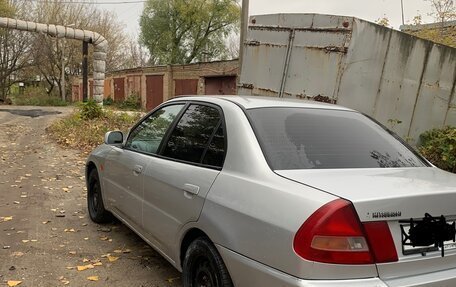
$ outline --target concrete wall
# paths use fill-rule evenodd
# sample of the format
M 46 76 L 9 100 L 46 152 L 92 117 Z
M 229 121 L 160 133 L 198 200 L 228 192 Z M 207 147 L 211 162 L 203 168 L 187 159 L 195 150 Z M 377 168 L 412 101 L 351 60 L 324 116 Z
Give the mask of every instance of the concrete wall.
M 448 125 L 456 125 L 455 85 L 456 79 L 456 49 L 441 45 L 359 19 L 348 17 L 310 14 L 252 16 L 246 43 L 244 43 L 244 59 L 242 72 L 240 94 L 247 94 L 277 96 L 283 90 L 284 97 L 295 97 L 335 103 L 358 110 L 375 118 L 396 132 L 402 137 L 416 143 L 421 133 L 427 130 Z

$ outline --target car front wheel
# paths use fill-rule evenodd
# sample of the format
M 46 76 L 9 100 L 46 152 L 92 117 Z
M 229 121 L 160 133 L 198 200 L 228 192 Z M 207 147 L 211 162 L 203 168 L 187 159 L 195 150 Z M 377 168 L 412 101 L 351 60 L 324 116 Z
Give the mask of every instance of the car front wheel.
M 106 223 L 112 221 L 112 216 L 110 212 L 105 209 L 102 196 L 101 190 L 101 186 L 98 173 L 96 169 L 94 169 L 89 173 L 88 185 L 88 189 L 87 199 L 88 209 L 91 220 L 97 223 Z
M 205 237 L 200 237 L 191 243 L 186 252 L 183 265 L 183 287 L 234 287 L 230 277 L 230 276 L 222 259 L 214 245 Z

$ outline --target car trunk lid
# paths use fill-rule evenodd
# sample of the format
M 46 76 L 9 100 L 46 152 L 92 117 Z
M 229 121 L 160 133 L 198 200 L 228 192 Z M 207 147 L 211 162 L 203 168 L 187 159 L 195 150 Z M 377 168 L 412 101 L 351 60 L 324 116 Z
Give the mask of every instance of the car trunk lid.
M 438 169 L 430 167 L 415 168 L 349 169 L 291 170 L 275 171 L 279 175 L 332 194 L 352 202 L 359 217 L 362 222 L 377 221 L 387 221 L 394 241 L 399 259 L 399 262 L 377 264 L 379 276 L 384 279 L 392 279 L 405 276 L 417 275 L 456 267 L 456 244 L 447 240 L 443 258 L 440 248 L 429 248 L 425 250 L 403 245 L 404 232 L 408 232 L 410 224 L 409 219 L 419 220 L 424 218 L 426 213 L 435 217 L 443 216 L 450 223 L 456 220 L 456 176 Z

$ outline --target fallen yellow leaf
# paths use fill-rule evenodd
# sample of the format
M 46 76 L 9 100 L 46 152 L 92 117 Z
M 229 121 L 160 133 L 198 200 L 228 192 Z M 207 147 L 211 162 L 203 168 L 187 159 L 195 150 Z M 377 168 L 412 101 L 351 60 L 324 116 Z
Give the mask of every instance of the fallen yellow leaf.
M 174 277 L 176 278 L 169 278 L 166 280 L 170 283 L 171 283 L 176 280 L 180 278 L 178 277 Z
M 114 262 L 119 259 L 119 257 L 115 257 L 115 256 L 108 255 L 107 257 L 109 261 L 110 262 Z
M 23 281 L 17 281 L 9 280 L 11 281 L 7 281 L 7 285 L 10 287 L 12 287 L 20 285 L 22 282 Z
M 102 266 L 102 262 L 97 262 L 92 264 L 95 266 Z
M 74 255 L 76 254 L 76 251 L 69 251 L 69 254 Z
M 23 243 L 28 243 L 30 241 L 28 240 L 22 240 Z
M 9 216 L 7 217 L 3 217 L 3 221 L 5 222 L 10 221 L 13 219 L 13 216 Z
M 89 259 L 85 258 L 83 260 L 84 263 L 89 262 Z
M 98 281 L 99 279 L 99 277 L 97 276 L 90 276 L 86 278 L 90 281 Z
M 91 264 L 87 264 L 89 265 L 77 266 L 77 270 L 79 271 L 83 271 L 88 269 L 92 269 L 95 267 Z

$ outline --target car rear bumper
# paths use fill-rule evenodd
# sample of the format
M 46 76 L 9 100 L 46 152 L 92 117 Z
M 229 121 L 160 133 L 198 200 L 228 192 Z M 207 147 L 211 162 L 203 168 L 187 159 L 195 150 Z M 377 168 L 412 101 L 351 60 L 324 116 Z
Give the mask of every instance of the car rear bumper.
M 343 286 L 358 287 L 389 287 L 378 278 L 359 279 L 351 280 L 306 280 L 300 279 L 267 266 L 250 259 L 216 244 L 218 250 L 222 257 L 226 265 L 236 287 L 253 287 L 257 286 L 266 287 L 339 287 Z
M 236 287 L 253 287 L 257 286 L 266 287 L 340 287 L 344 286 L 357 287 L 427 287 L 456 286 L 456 269 L 451 269 L 412 276 L 382 280 L 378 278 L 357 279 L 347 280 L 306 280 L 300 279 L 267 266 L 232 251 L 221 246 L 216 245 L 227 267 Z
M 390 287 L 429 287 L 456 286 L 456 269 L 450 269 L 446 270 L 417 275 L 385 280 L 383 281 Z

